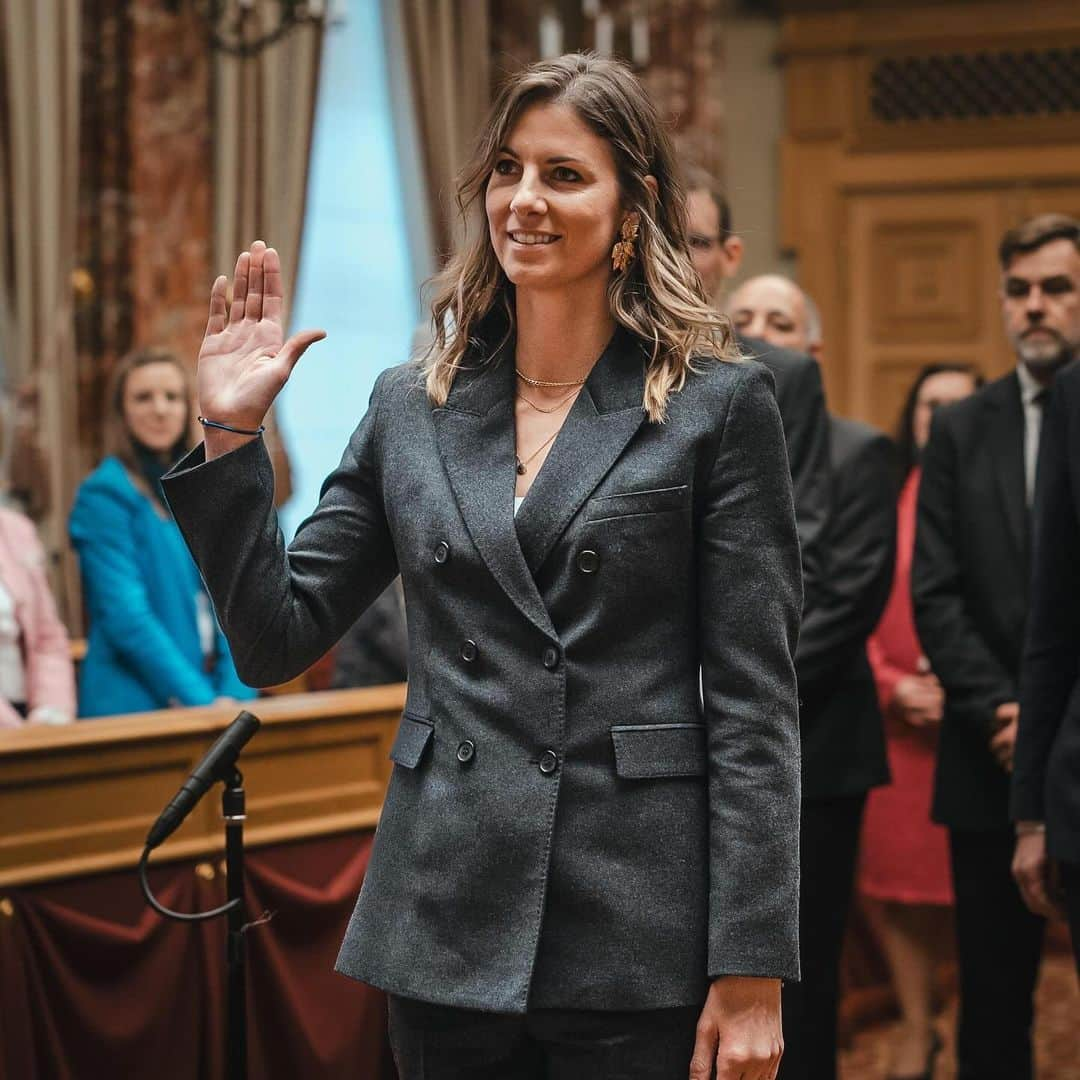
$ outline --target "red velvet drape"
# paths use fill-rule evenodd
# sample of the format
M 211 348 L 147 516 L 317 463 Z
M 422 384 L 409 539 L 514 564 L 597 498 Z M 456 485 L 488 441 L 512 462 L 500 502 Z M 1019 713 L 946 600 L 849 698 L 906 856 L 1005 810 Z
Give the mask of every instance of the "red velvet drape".
M 154 1080 L 215 1080 L 223 1076 L 224 998 L 224 921 L 189 926 L 161 919 L 146 907 L 133 871 L 6 891 L 14 913 L 0 916 L 0 1080 L 82 1080 L 101 1077 L 148 1077 Z M 395 1080 L 385 1033 L 385 1001 L 378 991 L 334 974 L 332 965 L 367 865 L 372 837 L 356 834 L 296 842 L 247 853 L 247 896 L 249 919 L 268 909 L 276 915 L 247 933 L 249 1073 L 257 1078 Z M 223 901 L 224 879 L 203 880 L 190 862 L 151 869 L 151 882 L 159 899 L 174 910 L 202 910 Z

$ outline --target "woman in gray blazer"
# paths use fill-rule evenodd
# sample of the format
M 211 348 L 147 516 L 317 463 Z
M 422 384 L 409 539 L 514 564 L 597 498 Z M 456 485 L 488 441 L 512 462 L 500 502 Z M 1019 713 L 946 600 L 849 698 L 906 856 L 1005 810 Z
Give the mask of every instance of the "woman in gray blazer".
M 224 278 L 215 281 L 197 378 L 206 440 L 165 481 L 168 498 L 212 593 L 242 678 L 255 685 L 283 682 L 313 663 L 400 572 L 408 611 L 409 691 L 371 864 L 338 960 L 338 970 L 389 992 L 391 1037 L 402 1078 L 628 1077 L 772 1079 L 780 1057 L 779 980 L 797 977 L 798 731 L 793 655 L 802 601 L 798 544 L 782 430 L 767 371 L 733 356 L 728 325 L 707 306 L 685 244 L 683 198 L 664 128 L 640 85 L 622 64 L 584 54 L 527 67 L 503 88 L 461 187 L 463 206 L 483 211 L 465 246 L 444 271 L 434 311 L 435 343 L 423 362 L 386 370 L 317 507 L 286 549 L 274 516 L 272 471 L 257 429 L 315 330 L 283 340 L 280 261 L 261 241 L 238 258 L 230 308 Z

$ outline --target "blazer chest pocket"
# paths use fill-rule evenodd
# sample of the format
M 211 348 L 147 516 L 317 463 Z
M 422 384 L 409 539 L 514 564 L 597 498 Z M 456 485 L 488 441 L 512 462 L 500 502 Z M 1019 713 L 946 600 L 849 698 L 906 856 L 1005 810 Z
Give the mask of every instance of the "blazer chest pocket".
M 707 772 L 707 758 L 704 724 L 683 723 L 679 724 L 628 725 L 611 727 L 615 758 L 616 774 L 623 779 L 640 779 L 682 777 L 704 777 Z
M 586 511 L 586 522 L 596 522 L 629 517 L 655 514 L 681 510 L 689 503 L 689 488 L 686 484 L 680 486 L 616 494 L 594 498 L 589 501 Z
M 401 719 L 396 737 L 389 755 L 390 759 L 405 768 L 414 769 L 418 766 L 433 735 L 433 724 L 404 714 Z

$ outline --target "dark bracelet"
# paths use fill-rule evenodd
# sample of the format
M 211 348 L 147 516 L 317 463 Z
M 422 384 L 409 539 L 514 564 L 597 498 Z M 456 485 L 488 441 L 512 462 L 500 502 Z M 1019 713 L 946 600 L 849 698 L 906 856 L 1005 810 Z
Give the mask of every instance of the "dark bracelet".
M 198 422 L 204 427 L 210 427 L 241 435 L 250 436 L 255 436 L 263 434 L 265 430 L 265 425 L 261 425 L 256 429 L 252 430 L 248 429 L 242 429 L 220 422 L 212 420 L 202 416 L 197 416 Z

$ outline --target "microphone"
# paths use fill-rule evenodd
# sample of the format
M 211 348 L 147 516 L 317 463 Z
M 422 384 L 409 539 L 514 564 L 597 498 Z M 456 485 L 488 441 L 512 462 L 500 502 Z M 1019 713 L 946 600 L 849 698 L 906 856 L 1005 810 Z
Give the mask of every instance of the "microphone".
M 146 852 L 159 845 L 178 828 L 209 788 L 218 780 L 226 781 L 234 768 L 239 753 L 260 727 L 260 720 L 248 711 L 241 711 L 210 748 L 174 797 L 161 813 L 146 837 Z

